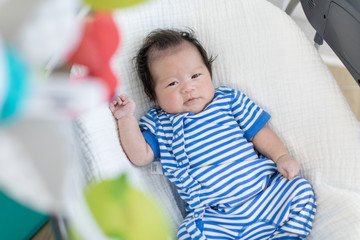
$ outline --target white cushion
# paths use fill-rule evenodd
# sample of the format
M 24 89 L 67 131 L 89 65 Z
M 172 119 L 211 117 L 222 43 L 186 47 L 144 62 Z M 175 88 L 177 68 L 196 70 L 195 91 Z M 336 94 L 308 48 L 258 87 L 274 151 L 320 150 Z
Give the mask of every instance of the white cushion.
M 301 175 L 310 181 L 314 188 L 318 204 L 318 209 L 310 239 L 359 239 L 360 217 L 360 131 L 359 123 L 351 112 L 334 79 L 311 42 L 306 37 L 289 16 L 265 0 L 154 0 L 134 7 L 116 11 L 114 15 L 122 36 L 122 46 L 113 59 L 112 66 L 123 84 L 117 93 L 124 92 L 134 98 L 137 104 L 136 116 L 141 117 L 152 104 L 148 100 L 136 75 L 132 60 L 146 35 L 151 31 L 158 28 L 172 28 L 185 29 L 189 27 L 195 31 L 197 37 L 209 53 L 217 57 L 213 65 L 213 80 L 216 85 L 226 85 L 242 90 L 272 115 L 269 125 L 282 139 L 293 157 L 301 163 Z M 88 142 L 92 172 L 112 173 L 119 171 L 125 166 L 136 169 L 129 165 L 118 141 L 116 126 L 108 109 L 105 107 L 97 112 L 83 116 L 79 121 L 79 125 L 86 126 L 81 133 L 84 141 Z M 166 186 L 166 191 L 156 193 L 170 207 L 174 198 L 166 199 L 170 190 Z M 173 217 L 174 226 L 180 222 L 179 209 L 167 209 Z M 151 183 L 147 182 L 143 185 L 155 190 L 164 180 L 160 178 Z

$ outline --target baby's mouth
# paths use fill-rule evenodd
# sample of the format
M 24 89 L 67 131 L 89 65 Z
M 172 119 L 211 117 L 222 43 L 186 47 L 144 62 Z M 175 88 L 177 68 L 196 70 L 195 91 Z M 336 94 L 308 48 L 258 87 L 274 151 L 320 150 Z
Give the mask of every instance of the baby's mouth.
M 197 101 L 199 99 L 197 98 L 190 98 L 183 103 L 186 105 L 190 105 Z

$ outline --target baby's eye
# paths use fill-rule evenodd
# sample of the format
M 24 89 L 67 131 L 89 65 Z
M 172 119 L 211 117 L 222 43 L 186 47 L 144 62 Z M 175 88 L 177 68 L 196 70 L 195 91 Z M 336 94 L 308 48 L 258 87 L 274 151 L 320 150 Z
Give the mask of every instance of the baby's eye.
M 190 78 L 195 79 L 193 78 L 197 78 L 201 75 L 199 74 L 195 74 Z
M 178 84 L 178 82 L 174 81 L 175 82 L 171 82 L 168 86 L 174 86 Z

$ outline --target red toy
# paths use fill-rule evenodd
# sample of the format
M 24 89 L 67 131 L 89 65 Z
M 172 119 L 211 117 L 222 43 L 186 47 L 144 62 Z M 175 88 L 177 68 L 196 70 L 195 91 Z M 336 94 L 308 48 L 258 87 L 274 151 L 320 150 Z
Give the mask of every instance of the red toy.
M 86 21 L 81 41 L 72 53 L 67 62 L 71 64 L 78 64 L 86 66 L 89 71 L 89 75 L 99 78 L 107 86 L 108 92 L 108 97 L 109 101 L 114 95 L 118 84 L 119 83 L 111 68 L 110 64 L 110 60 L 120 44 L 120 35 L 116 25 L 110 13 L 96 13 L 86 19 Z

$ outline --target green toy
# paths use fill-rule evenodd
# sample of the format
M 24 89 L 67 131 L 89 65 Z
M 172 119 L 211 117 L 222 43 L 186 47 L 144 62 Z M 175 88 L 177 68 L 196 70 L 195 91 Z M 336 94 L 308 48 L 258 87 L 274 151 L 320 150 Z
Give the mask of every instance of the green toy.
M 169 233 L 169 228 L 163 216 L 159 210 L 146 196 L 136 189 L 128 184 L 125 173 L 116 179 L 111 179 L 92 184 L 88 187 L 85 193 L 85 196 L 90 209 L 95 219 L 100 227 L 107 236 L 113 239 L 126 240 L 137 240 L 141 239 L 152 240 L 164 240 L 168 239 Z
M 85 0 L 85 3 L 95 10 L 115 10 L 115 9 L 127 7 L 135 5 L 146 1 L 144 0 Z

